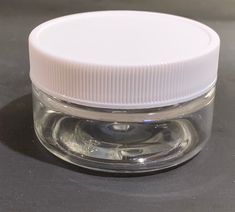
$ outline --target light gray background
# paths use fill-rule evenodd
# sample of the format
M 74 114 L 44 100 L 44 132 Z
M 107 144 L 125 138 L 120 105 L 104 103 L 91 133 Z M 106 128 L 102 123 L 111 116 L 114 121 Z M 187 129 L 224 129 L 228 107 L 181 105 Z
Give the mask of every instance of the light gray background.
M 87 211 L 108 212 L 122 211 L 171 212 L 195 211 L 206 212 L 235 212 L 235 114 L 235 0 L 164 0 L 160 1 L 154 0 L 145 1 L 137 0 L 116 1 L 100 0 L 0 0 L 0 212 L 25 212 L 29 211 L 38 212 Z M 170 171 L 147 176 L 131 177 L 123 177 L 97 174 L 68 164 L 56 158 L 42 148 L 35 137 L 33 130 L 30 81 L 28 76 L 29 70 L 27 43 L 27 37 L 29 33 L 36 25 L 49 19 L 67 14 L 95 10 L 106 10 L 109 9 L 129 9 L 146 10 L 166 12 L 193 18 L 207 24 L 216 30 L 221 36 L 221 48 L 218 83 L 212 136 L 210 141 L 202 153 L 184 165 Z

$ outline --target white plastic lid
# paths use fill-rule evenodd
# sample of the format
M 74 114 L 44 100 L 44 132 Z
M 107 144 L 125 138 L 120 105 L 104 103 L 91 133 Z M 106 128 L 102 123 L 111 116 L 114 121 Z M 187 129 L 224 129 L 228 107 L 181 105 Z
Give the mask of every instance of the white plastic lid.
M 40 25 L 31 32 L 29 39 L 30 65 L 30 76 L 33 84 L 43 91 L 59 99 L 78 104 L 94 107 L 126 109 L 161 107 L 181 103 L 197 97 L 208 91 L 216 83 L 220 41 L 218 35 L 212 29 L 201 23 L 185 18 L 161 13 L 132 11 L 99 11 L 71 15 L 51 20 Z

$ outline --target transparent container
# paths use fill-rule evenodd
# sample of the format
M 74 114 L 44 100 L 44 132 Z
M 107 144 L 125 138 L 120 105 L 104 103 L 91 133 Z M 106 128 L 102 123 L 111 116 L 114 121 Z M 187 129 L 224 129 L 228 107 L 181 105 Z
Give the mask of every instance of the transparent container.
M 33 86 L 33 103 L 35 131 L 42 144 L 50 151 L 57 156 L 69 162 L 88 168 L 98 170 L 114 172 L 143 172 L 163 169 L 177 165 L 195 156 L 202 148 L 209 139 L 211 131 L 213 112 L 213 104 L 215 88 L 211 88 L 207 93 L 191 101 L 171 106 L 151 109 L 123 110 L 117 110 L 86 107 L 59 100 L 46 94 Z
M 213 113 L 213 104 L 217 75 L 220 41 L 217 33 L 204 24 L 186 18 L 160 13 L 137 11 L 101 11 L 76 14 L 57 18 L 41 24 L 32 31 L 29 38 L 30 76 L 33 86 L 33 101 L 34 125 L 37 136 L 41 142 L 49 151 L 66 161 L 90 169 L 110 172 L 127 173 L 147 172 L 169 168 L 185 162 L 197 154 L 203 147 L 210 137 Z

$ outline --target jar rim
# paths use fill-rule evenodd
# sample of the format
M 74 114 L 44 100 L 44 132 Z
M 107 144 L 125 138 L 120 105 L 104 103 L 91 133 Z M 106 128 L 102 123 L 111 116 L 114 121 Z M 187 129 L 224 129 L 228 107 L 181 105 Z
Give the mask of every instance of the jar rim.
M 214 100 L 215 92 L 215 86 L 208 91 L 204 94 L 190 101 L 174 105 L 167 106 L 154 108 L 129 109 L 118 109 L 102 108 L 90 107 L 82 105 L 74 104 L 73 103 L 61 100 L 49 95 L 33 85 L 33 93 L 39 98 L 41 102 L 49 108 L 51 108 L 56 111 L 73 116 L 79 116 L 80 118 L 91 119 L 96 119 L 100 121 L 106 121 L 127 122 L 142 122 L 161 121 L 169 119 L 175 119 L 172 114 L 176 114 L 178 118 L 179 117 L 196 112 L 212 102 Z M 110 118 L 110 113 L 112 115 Z

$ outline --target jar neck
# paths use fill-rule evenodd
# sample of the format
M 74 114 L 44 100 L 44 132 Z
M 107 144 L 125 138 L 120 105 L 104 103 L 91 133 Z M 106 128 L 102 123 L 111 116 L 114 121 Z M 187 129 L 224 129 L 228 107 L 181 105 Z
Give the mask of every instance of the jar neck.
M 178 117 L 195 112 L 206 106 L 212 102 L 214 98 L 215 94 L 215 85 L 207 92 L 201 96 L 189 101 L 182 103 L 164 107 L 148 108 L 144 109 L 118 109 L 98 108 L 85 106 L 67 102 L 59 99 L 55 97 L 49 95 L 45 93 L 33 85 L 33 93 L 35 97 L 39 99 L 44 105 L 58 112 L 81 118 L 103 121 L 129 122 L 142 122 L 161 121 Z

